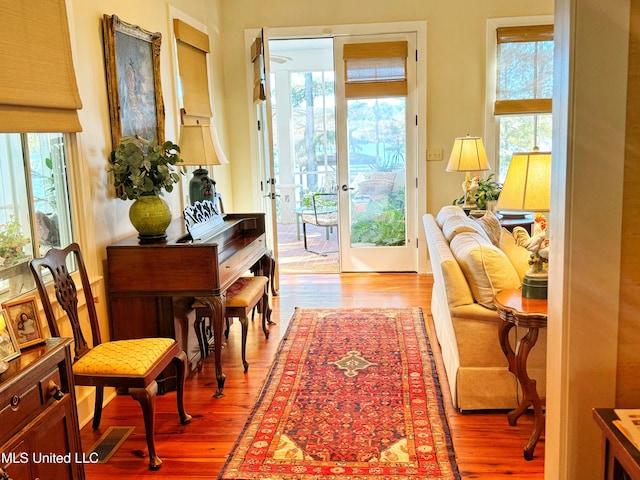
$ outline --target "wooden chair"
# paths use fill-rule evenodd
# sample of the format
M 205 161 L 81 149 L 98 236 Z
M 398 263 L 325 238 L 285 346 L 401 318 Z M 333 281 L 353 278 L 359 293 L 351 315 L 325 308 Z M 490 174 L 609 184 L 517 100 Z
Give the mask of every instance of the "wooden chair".
M 114 387 L 128 392 L 142 407 L 149 456 L 149 469 L 154 470 L 159 469 L 162 461 L 156 453 L 154 437 L 155 400 L 158 386 L 155 379 L 168 365 L 173 364 L 177 371 L 177 405 L 181 423 L 186 425 L 192 418 L 185 412 L 183 402 L 187 357 L 173 338 L 149 338 L 114 341 L 102 343 L 96 310 L 90 284 L 79 246 L 74 243 L 63 249 L 51 248 L 44 257 L 33 259 L 30 264 L 52 336 L 61 336 L 50 297 L 46 288 L 44 276 L 48 270 L 52 275 L 55 297 L 71 323 L 74 339 L 75 355 L 73 367 L 75 385 L 96 386 L 96 401 L 92 427 L 96 430 L 100 424 L 105 386 Z M 89 319 L 93 347 L 89 346 L 81 328 L 78 310 L 79 299 L 78 290 L 67 267 L 67 261 L 74 262 L 80 278 Z
M 246 360 L 246 342 L 248 330 L 248 318 L 250 311 L 253 317 L 255 308 L 259 305 L 262 318 L 262 327 L 265 337 L 269 339 L 269 331 L 266 325 L 274 323 L 270 321 L 271 309 L 269 304 L 268 291 L 269 278 L 265 276 L 248 276 L 237 279 L 226 292 L 226 307 L 225 314 L 226 326 L 225 335 L 228 339 L 230 318 L 239 318 L 242 330 L 242 340 L 241 355 L 244 371 L 247 372 L 249 364 Z M 208 308 L 196 300 L 192 306 L 196 312 L 194 327 L 200 348 L 201 360 L 198 365 L 198 371 L 202 368 L 202 361 L 208 355 L 207 332 L 205 321 L 210 315 Z
M 325 256 L 335 251 L 329 251 L 323 252 L 311 250 L 308 247 L 306 224 L 309 224 L 321 227 L 326 227 L 327 231 L 327 238 L 329 233 L 333 228 L 338 226 L 338 197 L 337 193 L 321 193 L 317 192 L 312 194 L 311 198 L 312 202 L 312 208 L 303 212 L 301 218 L 302 222 L 304 249 L 309 252 Z

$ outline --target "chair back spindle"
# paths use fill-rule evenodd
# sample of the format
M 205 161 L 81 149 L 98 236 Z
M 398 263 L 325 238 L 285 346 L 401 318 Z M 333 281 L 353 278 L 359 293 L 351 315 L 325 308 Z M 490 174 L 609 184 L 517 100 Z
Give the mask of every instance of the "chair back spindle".
M 36 258 L 31 261 L 30 266 L 36 280 L 37 289 L 41 300 L 49 328 L 53 336 L 60 336 L 60 331 L 53 307 L 52 300 L 46 288 L 44 270 L 49 271 L 53 280 L 53 288 L 56 300 L 65 313 L 71 325 L 74 339 L 74 349 L 75 357 L 74 361 L 79 359 L 91 349 L 82 330 L 79 313 L 79 299 L 77 287 L 67 266 L 67 262 L 70 257 L 74 259 L 82 285 L 92 333 L 93 346 L 100 344 L 101 340 L 93 296 L 82 256 L 79 247 L 75 242 L 63 249 L 52 248 L 42 258 Z

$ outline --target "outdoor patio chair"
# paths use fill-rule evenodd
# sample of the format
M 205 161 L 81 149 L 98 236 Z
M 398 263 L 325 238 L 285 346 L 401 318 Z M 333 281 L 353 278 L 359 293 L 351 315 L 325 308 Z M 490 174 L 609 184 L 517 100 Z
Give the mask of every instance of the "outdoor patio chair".
M 308 224 L 326 228 L 332 231 L 333 227 L 338 227 L 338 197 L 337 193 L 327 193 L 317 192 L 312 194 L 311 199 L 311 206 L 312 208 L 303 212 L 301 218 L 302 222 L 304 247 L 306 251 L 324 256 L 337 250 L 323 252 L 311 250 L 308 247 L 307 231 L 306 226 Z

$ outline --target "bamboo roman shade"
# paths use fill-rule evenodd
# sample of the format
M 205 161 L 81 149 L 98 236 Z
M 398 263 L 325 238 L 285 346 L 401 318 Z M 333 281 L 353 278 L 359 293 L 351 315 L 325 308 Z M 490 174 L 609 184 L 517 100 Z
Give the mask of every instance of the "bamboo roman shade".
M 77 113 L 82 106 L 77 87 L 71 49 L 65 0 L 0 0 L 0 16 L 2 23 L 0 30 L 0 133 L 51 132 L 77 132 L 82 130 Z
M 530 26 L 501 27 L 497 29 L 498 63 L 499 78 L 497 84 L 497 97 L 494 107 L 494 115 L 525 114 L 536 114 L 551 113 L 552 107 L 551 92 L 544 80 L 546 78 L 552 78 L 552 72 L 539 71 L 537 59 L 538 51 L 536 44 L 528 48 L 531 52 L 525 54 L 521 50 L 519 55 L 511 56 L 508 52 L 508 44 L 516 44 L 542 42 L 553 42 L 553 25 L 534 25 Z M 513 92 L 503 90 L 507 85 L 509 89 L 520 89 L 518 93 L 519 98 L 513 98 Z M 533 59 L 531 63 L 519 64 L 517 59 L 524 58 Z M 526 71 L 532 72 L 530 76 L 522 75 Z M 529 80 L 529 84 L 523 84 L 525 80 Z M 540 62 L 541 65 L 547 65 L 547 62 Z
M 183 107 L 187 116 L 192 117 L 202 117 L 207 124 L 212 114 L 209 90 L 207 55 L 209 51 L 209 38 L 207 34 L 178 19 L 173 19 L 174 31 L 177 45 L 178 67 L 182 93 Z
M 406 41 L 396 41 L 394 42 L 383 42 L 352 44 L 344 44 L 343 55 L 345 66 L 345 98 L 367 98 L 401 96 L 407 96 L 407 82 L 406 63 L 408 48 Z

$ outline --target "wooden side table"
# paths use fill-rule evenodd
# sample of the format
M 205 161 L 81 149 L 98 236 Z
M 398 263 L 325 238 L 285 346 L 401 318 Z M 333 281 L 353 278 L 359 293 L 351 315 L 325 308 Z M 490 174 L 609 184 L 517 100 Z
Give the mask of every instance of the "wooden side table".
M 547 299 L 523 299 L 520 288 L 500 291 L 495 297 L 495 303 L 502 321 L 499 326 L 499 338 L 502 349 L 508 361 L 510 371 L 514 373 L 522 388 L 523 397 L 518 407 L 507 414 L 509 425 L 515 426 L 519 417 L 532 405 L 534 412 L 534 429 L 527 444 L 524 448 L 524 459 L 532 460 L 535 447 L 545 427 L 544 402 L 539 397 L 536 386 L 536 381 L 528 376 L 527 369 L 527 360 L 531 349 L 535 346 L 540 328 L 547 328 Z M 514 351 L 509 341 L 509 331 L 516 326 L 526 328 L 526 334 L 518 342 Z

